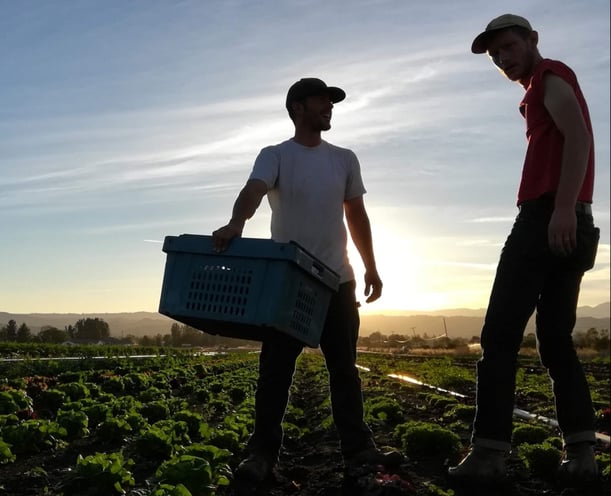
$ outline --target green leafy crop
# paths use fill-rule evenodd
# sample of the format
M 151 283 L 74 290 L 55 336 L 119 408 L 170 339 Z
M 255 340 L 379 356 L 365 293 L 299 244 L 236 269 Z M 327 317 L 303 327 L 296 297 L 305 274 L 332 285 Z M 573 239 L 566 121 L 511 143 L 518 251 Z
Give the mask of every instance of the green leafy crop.
M 121 452 L 113 453 L 98 453 L 85 457 L 78 455 L 74 473 L 64 488 L 65 494 L 74 495 L 85 493 L 99 495 L 126 494 L 126 488 L 135 484 L 135 480 L 130 470 L 133 463 L 132 459 L 125 460 Z

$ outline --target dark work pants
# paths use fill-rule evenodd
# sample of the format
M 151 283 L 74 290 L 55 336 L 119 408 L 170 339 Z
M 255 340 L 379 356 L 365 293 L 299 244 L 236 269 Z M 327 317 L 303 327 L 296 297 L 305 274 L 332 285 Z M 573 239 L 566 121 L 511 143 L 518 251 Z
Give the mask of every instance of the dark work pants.
M 594 434 L 595 418 L 588 385 L 572 341 L 580 285 L 584 272 L 593 266 L 598 240 L 598 232 L 590 215 L 578 213 L 578 247 L 570 257 L 563 258 L 550 253 L 547 237 L 547 230 L 553 207 L 553 198 L 544 197 L 522 206 L 501 254 L 481 336 L 482 356 L 477 365 L 477 403 L 472 442 L 476 445 L 509 451 L 511 443 L 517 358 L 526 324 L 536 310 L 536 333 L 539 356 L 551 379 L 552 383 L 558 422 L 565 443 L 595 440 Z
M 341 451 L 345 455 L 349 455 L 362 449 L 375 446 L 371 431 L 363 419 L 363 401 L 360 378 L 356 365 L 356 348 L 360 322 L 355 295 L 355 282 L 351 281 L 340 285 L 338 292 L 332 295 L 321 338 L 320 347 L 323 353 L 329 375 L 332 410 L 334 422 L 339 434 Z M 277 460 L 283 437 L 282 422 L 289 399 L 289 390 L 292 383 L 297 359 L 303 349 L 302 343 L 288 336 L 280 335 L 263 343 L 259 363 L 259 375 L 255 399 L 255 428 L 248 444 L 249 451 Z

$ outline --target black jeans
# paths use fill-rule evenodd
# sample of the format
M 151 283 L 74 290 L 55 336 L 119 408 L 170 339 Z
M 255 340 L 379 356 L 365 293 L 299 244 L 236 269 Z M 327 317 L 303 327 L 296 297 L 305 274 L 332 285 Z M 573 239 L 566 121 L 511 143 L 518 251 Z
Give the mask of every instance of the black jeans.
M 594 440 L 595 418 L 588 385 L 572 341 L 580 285 L 583 275 L 594 263 L 599 232 L 594 226 L 592 217 L 578 212 L 578 235 L 577 248 L 571 256 L 564 258 L 551 254 L 547 239 L 547 230 L 553 207 L 553 198 L 545 197 L 522 206 L 501 254 L 481 336 L 483 354 L 477 365 L 477 404 L 472 441 L 476 445 L 505 450 L 510 450 L 511 442 L 517 357 L 527 322 L 536 309 L 536 333 L 539 356 L 551 379 L 558 422 L 565 443 Z
M 360 378 L 356 365 L 356 349 L 360 320 L 355 295 L 355 281 L 340 284 L 339 291 L 332 296 L 321 337 L 320 347 L 324 355 L 330 381 L 331 404 L 334 421 L 339 434 L 341 451 L 345 456 L 366 448 L 375 446 L 371 431 L 363 419 L 363 401 Z M 255 428 L 248 444 L 249 452 L 258 454 L 277 460 L 283 437 L 282 422 L 289 399 L 289 390 L 292 383 L 297 359 L 303 349 L 303 343 L 284 334 L 263 342 L 259 362 L 259 374 L 255 399 Z

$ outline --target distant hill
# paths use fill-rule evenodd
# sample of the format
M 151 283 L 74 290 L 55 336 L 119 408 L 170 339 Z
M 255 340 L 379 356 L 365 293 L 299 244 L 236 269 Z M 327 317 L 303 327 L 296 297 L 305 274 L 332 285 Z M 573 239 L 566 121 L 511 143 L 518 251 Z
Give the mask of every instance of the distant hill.
M 446 317 L 442 315 L 437 316 L 429 315 L 397 316 L 373 315 L 361 317 L 361 335 L 366 336 L 377 331 L 387 335 L 392 334 L 398 334 L 410 336 L 416 334 L 421 336 L 436 337 L 447 333 L 450 338 L 456 338 L 460 337 L 469 339 L 474 336 L 479 336 L 484 320 L 484 316 L 454 316 Z M 610 329 L 610 318 L 578 317 L 575 327 L 575 331 L 584 331 L 591 328 L 604 329 Z M 534 316 L 529 322 L 526 329 L 527 334 L 535 331 Z
M 366 336 L 376 331 L 386 335 L 395 334 L 410 335 L 415 334 L 432 337 L 444 334 L 446 329 L 450 338 L 479 336 L 483 322 L 485 309 L 449 309 L 431 312 L 408 312 L 398 315 L 361 315 L 361 335 Z M 173 320 L 156 312 L 110 313 L 92 313 L 88 314 L 68 313 L 43 313 L 15 314 L 0 311 L 0 327 L 6 325 L 9 320 L 15 320 L 19 326 L 24 322 L 35 334 L 44 326 L 52 326 L 62 329 L 69 325 L 74 325 L 78 320 L 86 318 L 100 318 L 109 324 L 111 336 L 118 337 L 133 335 L 140 337 L 146 335 L 169 334 Z M 586 330 L 590 328 L 609 329 L 611 309 L 610 302 L 592 307 L 579 307 L 575 330 Z M 528 324 L 526 332 L 534 332 L 534 317 Z
M 361 315 L 361 335 L 365 336 L 377 331 L 387 335 L 393 333 L 407 335 L 418 334 L 423 337 L 425 333 L 430 337 L 438 336 L 444 334 L 446 329 L 449 337 L 454 338 L 460 337 L 467 338 L 474 336 L 479 336 L 483 323 L 486 309 L 448 309 L 424 313 L 408 312 L 403 315 Z M 577 311 L 578 318 L 575 327 L 576 332 L 592 328 L 603 329 L 610 329 L 611 303 L 607 302 L 594 307 L 588 306 L 579 307 Z M 535 320 L 533 316 L 527 325 L 526 333 L 535 332 Z
M 486 312 L 486 308 L 473 309 L 465 308 L 455 308 L 451 309 L 445 309 L 433 311 L 427 311 L 407 310 L 391 312 L 383 315 L 398 316 L 413 316 L 418 315 L 454 317 L 456 316 L 467 317 L 483 317 Z M 577 308 L 577 317 L 608 318 L 611 316 L 611 302 L 607 302 L 594 306 L 581 306 Z

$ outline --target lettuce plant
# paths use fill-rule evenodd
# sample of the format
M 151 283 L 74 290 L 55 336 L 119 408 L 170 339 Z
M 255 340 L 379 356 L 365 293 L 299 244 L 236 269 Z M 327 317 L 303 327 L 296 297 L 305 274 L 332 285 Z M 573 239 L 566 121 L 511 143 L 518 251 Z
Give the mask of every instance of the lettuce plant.
M 136 448 L 140 455 L 148 459 L 159 460 L 167 459 L 174 453 L 174 445 L 172 435 L 157 427 L 152 426 L 135 439 Z
M 121 452 L 113 453 L 98 453 L 85 457 L 78 455 L 75 469 L 73 475 L 64 487 L 64 493 L 68 495 L 89 494 L 101 495 L 126 494 L 126 488 L 135 485 L 135 480 L 130 470 L 133 463 L 132 459 L 125 460 Z
M 461 446 L 460 439 L 456 434 L 449 430 L 432 423 L 415 421 L 411 421 L 406 423 L 400 424 L 396 427 L 394 432 L 396 437 L 400 440 L 404 451 L 408 456 L 413 458 L 424 457 L 434 458 L 443 460 L 447 458 L 453 460 L 457 458 Z
M 200 496 L 211 496 L 215 494 L 219 486 L 225 486 L 229 485 L 229 480 L 226 475 L 214 470 L 208 460 L 201 457 L 190 455 L 181 455 L 163 463 L 158 469 L 155 474 L 158 479 L 165 483 L 174 484 L 182 484 L 193 494 Z
M 10 463 L 15 461 L 16 457 L 12 452 L 9 444 L 5 443 L 1 438 L 0 441 L 0 464 Z
M 46 449 L 55 448 L 65 445 L 65 442 L 61 440 L 66 437 L 67 433 L 66 429 L 60 426 L 55 422 L 39 419 L 32 419 L 23 421 L 17 424 L 4 426 L 0 432 L 0 435 L 4 442 L 8 443 L 15 454 L 26 454 L 39 452 Z
M 525 442 L 519 445 L 518 452 L 520 458 L 533 475 L 541 476 L 543 477 L 554 474 L 562 456 L 561 451 L 549 443 L 544 441 L 543 443 L 532 444 Z
M 67 411 L 59 410 L 56 420 L 57 424 L 65 429 L 67 434 L 67 438 L 71 440 L 83 438 L 89 435 L 88 422 L 88 418 L 86 414 L 80 411 Z

